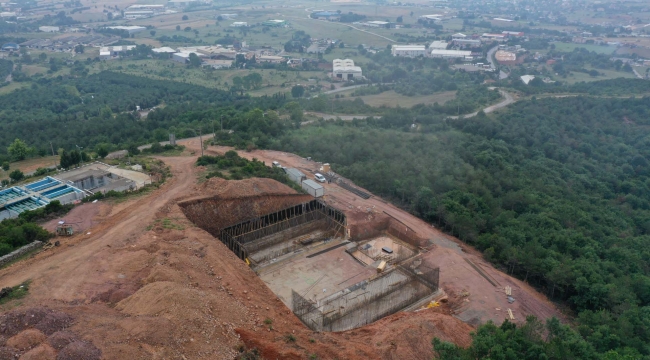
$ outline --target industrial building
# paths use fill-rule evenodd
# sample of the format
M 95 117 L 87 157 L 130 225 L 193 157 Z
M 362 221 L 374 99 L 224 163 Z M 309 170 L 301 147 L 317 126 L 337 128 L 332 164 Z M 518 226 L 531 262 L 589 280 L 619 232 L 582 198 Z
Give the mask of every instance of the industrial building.
M 453 39 L 452 42 L 455 45 L 457 45 L 461 47 L 479 47 L 481 46 L 481 42 L 480 40 L 470 39 Z
M 248 25 L 248 23 L 246 22 L 234 22 L 229 26 L 234 27 L 247 27 Z
M 426 50 L 424 45 L 393 45 L 391 48 L 391 52 L 393 56 L 414 57 L 422 56 L 426 56 Z
M 368 27 L 385 28 L 389 28 L 394 27 L 392 23 L 384 21 L 369 21 L 361 24 Z
M 333 68 L 332 77 L 345 80 L 350 80 L 358 78 L 362 78 L 362 70 L 359 66 L 355 66 L 353 60 L 349 59 L 334 59 L 333 62 Z
M 40 26 L 38 31 L 51 33 L 55 32 L 59 32 L 60 30 L 61 29 L 57 26 Z
M 148 28 L 141 26 L 108 26 L 107 29 L 119 30 L 123 30 L 128 32 L 129 35 L 144 31 Z
M 286 25 L 286 21 L 285 20 L 271 19 L 273 20 L 268 20 L 263 22 L 262 24 L 263 26 L 274 27 L 278 27 Z
M 82 199 L 86 196 L 82 190 L 55 178 L 49 176 L 35 182 L 20 186 L 16 186 L 0 191 L 0 220 L 16 217 L 21 213 L 25 211 L 38 209 L 47 205 L 52 201 L 57 200 L 63 204 L 71 203 Z
M 472 53 L 471 51 L 459 50 L 442 50 L 435 49 L 431 50 L 430 55 L 433 58 L 455 58 L 472 59 Z
M 135 48 L 137 46 L 133 45 L 124 45 L 122 46 L 117 46 L 101 47 L 100 50 L 100 57 L 99 55 L 100 60 L 106 60 L 118 57 L 118 56 L 127 51 L 129 51 Z
M 124 18 L 127 19 L 139 19 L 152 17 L 154 15 L 154 11 L 152 10 L 125 10 L 124 13 Z
M 495 34 L 485 33 L 481 35 L 481 39 L 483 40 L 490 41 L 505 41 L 507 37 L 507 35 L 503 34 Z
M 429 49 L 432 50 L 434 49 L 441 50 L 447 49 L 447 48 L 449 44 L 445 41 L 434 41 L 430 44 Z
M 497 50 L 499 51 L 496 51 L 495 56 L 496 61 L 502 64 L 507 64 L 514 63 L 517 59 L 516 53 L 508 51 L 501 50 Z

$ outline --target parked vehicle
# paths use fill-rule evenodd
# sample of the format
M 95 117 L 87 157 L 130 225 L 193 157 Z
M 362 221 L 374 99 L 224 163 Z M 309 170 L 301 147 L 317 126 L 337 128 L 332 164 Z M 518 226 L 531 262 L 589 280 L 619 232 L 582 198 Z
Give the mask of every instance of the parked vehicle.
M 325 177 L 319 173 L 316 173 L 314 176 L 315 180 L 319 181 L 319 182 L 323 183 L 327 181 Z

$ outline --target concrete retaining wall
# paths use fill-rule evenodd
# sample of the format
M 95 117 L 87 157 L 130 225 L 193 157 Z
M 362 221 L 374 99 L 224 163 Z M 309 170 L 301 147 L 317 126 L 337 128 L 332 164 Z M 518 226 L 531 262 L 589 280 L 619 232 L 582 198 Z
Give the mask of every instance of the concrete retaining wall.
M 35 241 L 24 246 L 4 256 L 0 257 L 0 267 L 1 267 L 31 251 L 41 247 L 45 244 L 40 241 Z

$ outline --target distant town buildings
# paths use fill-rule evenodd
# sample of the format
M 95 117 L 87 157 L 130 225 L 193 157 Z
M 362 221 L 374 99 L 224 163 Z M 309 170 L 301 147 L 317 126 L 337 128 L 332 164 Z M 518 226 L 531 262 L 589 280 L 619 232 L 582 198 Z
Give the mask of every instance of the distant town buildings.
M 248 25 L 248 23 L 246 22 L 234 22 L 229 26 L 234 27 L 247 27 Z
M 106 60 L 118 57 L 122 54 L 128 51 L 132 50 L 137 46 L 133 45 L 125 45 L 121 46 L 117 46 L 101 47 L 100 50 L 100 57 L 99 55 L 100 60 Z
M 332 77 L 336 79 L 347 80 L 359 79 L 362 78 L 362 70 L 359 66 L 355 66 L 353 60 L 349 59 L 334 59 L 333 62 L 333 66 Z

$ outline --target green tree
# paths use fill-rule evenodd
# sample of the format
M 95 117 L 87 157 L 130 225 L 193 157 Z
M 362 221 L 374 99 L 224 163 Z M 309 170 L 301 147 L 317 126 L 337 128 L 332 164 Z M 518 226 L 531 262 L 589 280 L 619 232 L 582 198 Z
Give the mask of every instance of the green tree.
M 7 150 L 9 154 L 13 159 L 18 160 L 24 160 L 26 157 L 28 153 L 28 148 L 25 142 L 17 138 L 16 138 L 13 143 L 9 146 Z
M 182 18 L 183 21 L 188 20 L 188 16 L 187 15 L 183 15 Z
M 154 37 L 156 33 L 156 31 L 155 30 L 151 30 L 150 33 L 151 36 Z
M 190 53 L 189 58 L 189 63 L 191 67 L 193 67 L 197 68 L 201 66 L 202 62 L 198 55 L 194 53 Z
M 84 53 L 84 46 L 80 44 L 76 46 L 75 45 L 74 51 L 79 54 Z
M 18 169 L 14 169 L 9 175 L 10 179 L 15 182 L 19 181 L 25 178 L 23 172 Z
M 108 154 L 109 152 L 106 146 L 104 145 L 100 145 L 97 149 L 97 155 L 101 158 L 105 158 Z
M 293 97 L 294 98 L 299 98 L 303 96 L 305 91 L 305 89 L 303 86 L 299 85 L 292 86 L 291 93 Z
M 176 31 L 180 31 L 181 29 L 180 25 L 177 25 L 176 27 Z
M 9 162 L 6 161 L 2 163 L 2 168 L 4 171 L 8 171 L 10 169 L 10 165 Z

